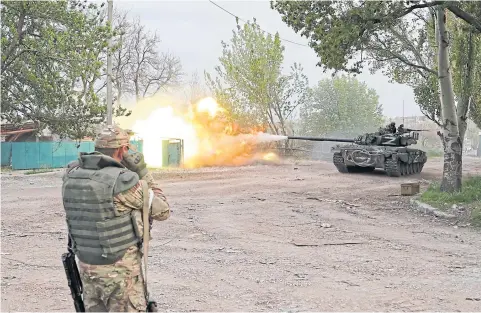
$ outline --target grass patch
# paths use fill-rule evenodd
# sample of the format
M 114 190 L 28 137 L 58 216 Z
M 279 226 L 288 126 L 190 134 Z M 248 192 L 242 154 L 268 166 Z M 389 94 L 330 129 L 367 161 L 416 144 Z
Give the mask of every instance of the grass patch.
M 469 176 L 463 179 L 462 190 L 461 192 L 448 193 L 440 191 L 440 183 L 438 182 L 431 184 L 425 192 L 421 195 L 420 200 L 426 203 L 445 210 L 451 208 L 453 204 L 471 208 L 471 223 L 477 226 L 481 226 L 481 176 Z
M 1 168 L 1 172 L 11 172 L 13 171 L 11 167 L 9 166 L 2 166 Z
M 471 220 L 473 225 L 479 227 L 481 227 L 481 202 L 479 202 L 477 206 L 477 207 L 474 208 L 471 213 Z
M 25 173 L 23 174 L 28 175 L 43 173 L 52 172 L 55 170 L 51 169 L 33 169 L 35 170 L 30 170 L 25 172 Z

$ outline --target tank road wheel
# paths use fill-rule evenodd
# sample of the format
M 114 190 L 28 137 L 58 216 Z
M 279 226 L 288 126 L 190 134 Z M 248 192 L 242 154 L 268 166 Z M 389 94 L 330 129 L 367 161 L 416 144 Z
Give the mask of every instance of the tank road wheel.
M 401 176 L 401 165 L 399 161 L 394 161 L 394 160 L 390 158 L 385 161 L 385 170 L 387 175 L 391 177 L 397 177 Z
M 408 165 L 408 175 L 410 175 L 414 174 L 414 170 L 413 165 L 414 164 L 410 163 Z
M 405 175 L 405 167 L 404 163 L 401 163 L 400 161 L 399 166 L 400 171 L 399 169 L 400 173 L 400 175 L 403 176 Z
M 349 171 L 347 166 L 345 165 L 343 157 L 342 157 L 341 153 L 337 152 L 336 151 L 333 155 L 333 162 L 337 169 L 340 173 L 348 173 Z
M 421 164 L 417 163 L 412 164 L 414 165 L 414 173 L 417 173 L 415 174 L 419 173 L 420 169 L 420 165 Z

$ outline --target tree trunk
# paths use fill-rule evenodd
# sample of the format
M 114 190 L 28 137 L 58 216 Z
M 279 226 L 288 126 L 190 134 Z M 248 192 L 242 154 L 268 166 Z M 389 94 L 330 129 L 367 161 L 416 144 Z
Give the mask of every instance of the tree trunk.
M 137 104 L 140 100 L 140 90 L 139 83 L 138 79 L 139 81 L 138 75 L 137 75 L 134 80 L 135 91 L 136 99 Z
M 465 68 L 462 79 L 463 81 L 462 90 L 462 94 L 459 103 L 457 107 L 457 111 L 459 135 L 463 143 L 467 126 L 467 114 L 471 105 L 473 89 L 472 88 L 474 77 L 474 70 L 473 68 L 475 64 L 474 40 L 472 31 L 469 32 L 467 40 L 468 46 L 466 58 L 463 58 L 463 64 L 460 64 Z
M 443 175 L 440 190 L 447 192 L 461 191 L 462 173 L 462 141 L 460 137 L 452 81 L 449 63 L 449 41 L 446 26 L 446 16 L 444 6 L 438 6 L 437 9 L 438 53 L 438 70 L 440 94 L 442 123 L 442 132 L 438 133 L 443 143 L 444 151 L 444 158 Z

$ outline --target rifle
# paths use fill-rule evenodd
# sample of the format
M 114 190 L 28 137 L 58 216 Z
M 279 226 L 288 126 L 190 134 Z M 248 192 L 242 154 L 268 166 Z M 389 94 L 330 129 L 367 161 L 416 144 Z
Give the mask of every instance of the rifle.
M 62 254 L 62 260 L 65 271 L 67 278 L 68 284 L 71 291 L 71 295 L 73 299 L 76 312 L 85 312 L 85 308 L 82 296 L 83 291 L 83 287 L 82 283 L 76 262 L 75 258 L 75 254 L 72 249 L 72 245 L 70 235 L 68 238 L 68 252 Z
M 152 202 L 153 196 L 154 196 L 152 190 L 149 190 L 147 182 L 143 180 L 141 180 L 143 191 L 143 212 L 142 216 L 143 224 L 143 237 L 142 241 L 143 249 L 143 255 L 144 271 L 143 275 L 145 296 L 147 305 L 146 312 L 158 312 L 157 302 L 150 299 L 147 284 L 148 253 L 150 234 L 150 229 L 152 225 L 150 218 L 149 219 L 150 214 L 149 214 Z M 142 275 L 142 268 L 140 272 Z

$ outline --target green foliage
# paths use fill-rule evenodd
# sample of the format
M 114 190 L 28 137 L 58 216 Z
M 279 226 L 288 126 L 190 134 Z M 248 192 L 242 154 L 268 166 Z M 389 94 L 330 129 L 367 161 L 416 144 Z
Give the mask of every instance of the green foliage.
M 349 64 L 361 51 L 366 51 L 366 46 L 371 45 L 378 37 L 383 39 L 387 29 L 397 25 L 400 19 L 406 14 L 410 6 L 407 2 L 399 1 L 366 1 L 362 2 L 346 1 L 335 2 L 331 1 L 277 1 L 271 3 L 271 7 L 280 13 L 284 22 L 302 35 L 310 39 L 310 45 L 322 59 L 318 65 L 328 69 L 340 70 L 359 74 L 363 65 L 371 60 L 365 59 Z M 389 58 L 396 57 L 391 54 Z
M 429 34 L 434 34 L 434 21 L 429 11 L 415 12 L 408 17 L 404 17 L 411 12 L 412 4 L 405 2 L 379 1 L 354 2 L 350 1 L 342 2 L 321 1 L 317 2 L 310 1 L 300 2 L 278 1 L 270 5 L 282 15 L 282 19 L 297 32 L 310 39 L 310 45 L 316 52 L 322 61 L 318 64 L 325 70 L 343 71 L 353 73 L 360 73 L 364 67 L 368 67 L 372 73 L 379 71 L 390 78 L 391 82 L 406 84 L 413 87 L 415 97 L 420 106 L 422 112 L 429 118 L 435 121 L 440 117 L 440 110 L 437 84 L 435 44 Z
M 451 55 L 453 79 L 453 85 L 456 96 L 458 102 L 469 102 L 471 97 L 470 115 L 468 116 L 475 122 L 478 127 L 481 127 L 481 34 L 475 28 L 452 15 L 448 19 L 448 27 L 451 37 Z M 478 12 L 481 14 L 481 2 L 472 2 L 462 3 L 465 11 Z
M 307 78 L 302 72 L 302 68 L 295 63 L 291 68 L 290 75 L 282 75 L 283 53 L 284 49 L 278 35 L 272 36 L 263 32 L 255 22 L 246 24 L 242 27 L 238 25 L 229 44 L 222 42 L 223 52 L 219 59 L 220 65 L 215 68 L 217 76 L 215 80 L 209 73 L 205 73 L 207 83 L 217 100 L 224 105 L 234 120 L 245 126 L 268 125 L 272 132 L 279 134 L 287 132 L 286 120 L 291 117 L 295 109 L 307 99 L 307 90 L 308 82 Z
M 310 45 L 322 60 L 318 65 L 326 69 L 358 73 L 366 66 L 373 72 L 380 70 L 394 82 L 408 85 L 412 87 L 417 101 L 423 114 L 439 124 L 441 115 L 437 71 L 437 46 L 435 38 L 435 18 L 433 8 L 437 5 L 443 5 L 454 14 L 448 15 L 448 26 L 454 42 L 451 50 L 454 57 L 452 74 L 458 101 L 469 98 L 472 93 L 474 108 L 471 109 L 471 118 L 478 121 L 481 116 L 481 93 L 471 89 L 481 87 L 479 61 L 471 60 L 473 80 L 466 85 L 466 64 L 468 50 L 467 35 L 478 38 L 473 51 L 479 51 L 479 25 L 481 13 L 481 2 L 471 1 L 456 2 L 380 1 L 343 1 L 339 2 L 329 1 L 271 1 L 271 7 L 280 13 L 284 22 L 310 41 Z M 480 54 L 475 52 L 478 60 Z
M 437 183 L 431 184 L 427 191 L 422 194 L 421 200 L 437 204 L 447 204 L 449 205 L 461 203 L 471 203 L 477 201 L 481 201 L 481 176 L 471 176 L 464 179 L 463 183 L 463 187 L 461 192 L 448 193 L 444 192 L 440 192 Z
M 347 135 L 354 136 L 364 132 L 377 130 L 383 124 L 382 106 L 379 104 L 378 97 L 374 89 L 369 89 L 366 84 L 357 80 L 356 78 L 343 75 L 332 79 L 325 79 L 320 81 L 316 87 L 312 88 L 310 100 L 301 109 L 301 115 L 303 134 L 313 136 L 320 136 L 337 131 L 343 131 Z
M 469 176 L 463 180 L 462 191 L 453 193 L 441 192 L 439 187 L 439 183 L 432 183 L 425 192 L 421 195 L 420 200 L 434 206 L 445 209 L 452 206 L 454 204 L 458 205 L 460 204 L 471 207 L 472 209 L 471 217 L 474 223 L 481 226 L 481 176 Z
M 106 108 L 95 92 L 94 86 L 100 77 L 103 64 L 99 56 L 107 52 L 108 39 L 113 35 L 108 24 L 103 22 L 100 7 L 92 3 L 87 4 L 76 1 L 9 1 L 3 3 L 1 12 L 2 24 L 2 81 L 1 85 L 2 95 L 2 118 L 11 123 L 20 123 L 27 120 L 40 122 L 41 129 L 47 127 L 53 132 L 63 137 L 81 138 L 92 134 L 94 125 L 103 122 Z
M 23 174 L 28 175 L 39 174 L 43 173 L 52 172 L 55 170 L 51 169 L 44 168 L 42 169 L 36 169 L 27 171 Z

